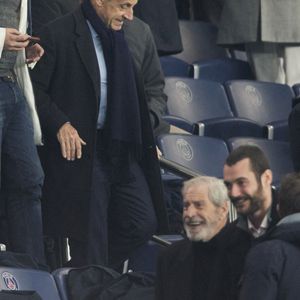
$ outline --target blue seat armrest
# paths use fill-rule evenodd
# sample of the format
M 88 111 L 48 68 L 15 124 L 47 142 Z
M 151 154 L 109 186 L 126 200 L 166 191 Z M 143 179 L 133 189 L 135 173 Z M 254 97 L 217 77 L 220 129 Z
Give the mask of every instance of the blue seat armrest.
M 280 120 L 278 121 L 274 121 L 269 123 L 265 125 L 266 130 L 268 139 L 280 140 L 285 141 L 289 141 L 289 137 L 288 120 Z
M 231 117 L 225 118 L 216 118 L 204 120 L 198 123 L 199 128 L 199 132 L 201 132 L 206 136 L 216 137 L 225 140 L 232 137 L 241 136 L 262 137 L 266 137 L 263 126 L 255 122 L 248 119 L 235 117 L 229 118 Z

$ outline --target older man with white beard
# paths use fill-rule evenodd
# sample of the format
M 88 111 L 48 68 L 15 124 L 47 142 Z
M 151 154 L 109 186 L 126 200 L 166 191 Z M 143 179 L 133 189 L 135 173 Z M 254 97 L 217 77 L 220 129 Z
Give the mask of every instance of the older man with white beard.
M 222 181 L 213 177 L 201 176 L 185 182 L 182 190 L 183 200 L 183 222 L 187 238 L 167 248 L 160 256 L 158 261 L 157 272 L 156 299 L 159 300 L 199 300 L 203 299 L 210 300 L 232 300 L 237 299 L 240 277 L 244 262 L 244 258 L 249 246 L 247 240 L 238 227 L 228 224 L 228 197 L 226 187 Z

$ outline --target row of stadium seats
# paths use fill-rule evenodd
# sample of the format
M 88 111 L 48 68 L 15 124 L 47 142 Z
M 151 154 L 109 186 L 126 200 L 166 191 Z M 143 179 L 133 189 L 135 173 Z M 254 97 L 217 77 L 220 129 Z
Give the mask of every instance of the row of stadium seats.
M 231 138 L 225 141 L 220 139 L 195 135 L 173 134 L 166 134 L 158 137 L 157 143 L 162 152 L 164 158 L 173 161 L 190 169 L 200 174 L 222 178 L 224 162 L 231 151 L 241 145 L 248 144 L 256 145 L 261 148 L 269 159 L 271 169 L 273 172 L 273 185 L 278 186 L 282 176 L 293 171 L 293 167 L 290 152 L 290 147 L 288 142 L 271 140 L 259 138 L 239 137 Z
M 225 139 L 236 136 L 249 136 L 288 141 L 288 117 L 291 110 L 293 101 L 295 94 L 291 87 L 287 85 L 251 80 L 236 80 L 228 81 L 223 85 L 217 82 L 197 79 L 174 77 L 167 77 L 166 80 L 165 92 L 168 97 L 168 114 L 165 118 L 168 122 L 191 133 Z
M 178 77 L 188 77 L 196 79 L 203 79 L 215 81 L 222 83 L 230 80 L 241 79 L 246 79 L 253 80 L 254 76 L 252 71 L 248 62 L 236 59 L 228 58 L 204 59 L 196 61 L 190 64 L 178 58 L 171 56 L 165 56 L 160 58 L 162 69 L 165 77 L 177 76 Z

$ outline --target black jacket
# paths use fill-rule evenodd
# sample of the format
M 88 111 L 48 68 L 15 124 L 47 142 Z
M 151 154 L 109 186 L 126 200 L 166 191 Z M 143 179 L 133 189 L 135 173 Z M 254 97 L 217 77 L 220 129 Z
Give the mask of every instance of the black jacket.
M 268 240 L 252 248 L 247 256 L 245 267 L 240 300 L 292 300 L 299 299 L 300 291 L 299 279 L 300 277 L 300 214 L 289 216 L 296 219 L 289 222 L 279 223 L 268 236 Z M 289 217 L 283 220 L 288 220 Z
M 50 0 L 52 1 L 46 0 L 31 0 L 32 22 L 33 33 L 36 35 L 39 35 L 38 31 L 39 32 L 43 26 L 51 21 L 68 13 L 75 9 L 79 5 L 79 0 Z
M 175 0 L 139 0 L 137 4 L 134 8 L 134 12 L 136 16 L 145 22 L 149 25 L 153 34 L 157 49 L 160 55 L 168 55 L 178 53 L 182 51 L 183 49 L 179 27 L 177 13 L 175 4 Z
M 237 299 L 239 284 L 244 262 L 245 255 L 249 248 L 248 240 L 239 228 L 228 224 L 210 241 L 206 243 L 200 242 L 192 242 L 187 239 L 174 244 L 161 253 L 158 260 L 156 284 L 156 300 L 232 300 Z M 199 298 L 199 294 L 204 296 Z

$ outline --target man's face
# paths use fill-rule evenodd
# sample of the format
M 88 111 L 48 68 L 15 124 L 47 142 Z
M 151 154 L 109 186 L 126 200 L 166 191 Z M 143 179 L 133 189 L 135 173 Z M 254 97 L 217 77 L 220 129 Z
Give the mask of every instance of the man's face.
M 227 187 L 229 196 L 232 202 L 236 209 L 238 214 L 246 216 L 252 215 L 256 212 L 261 209 L 265 201 L 264 190 L 262 183 L 262 177 L 258 182 L 254 173 L 251 168 L 249 159 L 245 158 L 235 164 L 231 166 L 225 165 L 224 168 L 224 182 Z
M 107 25 L 107 27 L 117 31 L 122 29 L 123 24 L 124 20 L 133 20 L 133 7 L 137 4 L 137 0 L 97 0 L 96 3 L 97 3 L 95 8 L 97 13 L 105 24 Z
M 221 207 L 216 206 L 209 200 L 208 195 L 207 187 L 203 185 L 204 186 L 192 186 L 186 190 L 183 196 L 183 206 L 184 204 L 183 213 L 183 220 L 184 228 L 186 232 L 188 238 L 192 241 L 208 241 L 214 237 L 222 228 L 226 224 L 227 206 Z

